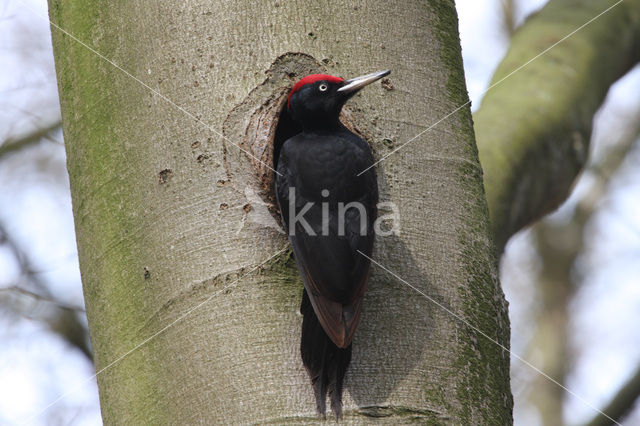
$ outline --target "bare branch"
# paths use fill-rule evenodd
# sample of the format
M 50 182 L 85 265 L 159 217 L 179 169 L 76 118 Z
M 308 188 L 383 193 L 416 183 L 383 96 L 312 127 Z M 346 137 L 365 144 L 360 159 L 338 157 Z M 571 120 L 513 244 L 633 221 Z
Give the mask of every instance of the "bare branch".
M 32 132 L 14 139 L 10 138 L 0 145 L 0 157 L 10 152 L 14 152 L 32 144 L 36 143 L 50 135 L 52 133 L 58 130 L 61 126 L 61 121 L 59 120 L 45 126 L 37 128 Z
M 500 4 L 502 13 L 502 28 L 506 35 L 509 40 L 515 32 L 516 28 L 517 2 L 516 0 L 500 0 Z
M 58 308 L 72 311 L 77 312 L 85 313 L 85 309 L 82 307 L 70 305 L 66 303 L 48 295 L 44 295 L 21 287 L 17 285 L 12 286 L 0 288 L 0 293 L 14 293 L 26 296 L 40 302 L 44 302 L 49 303 L 53 305 Z
M 29 282 L 38 292 L 16 285 L 0 289 L 0 293 L 13 293 L 29 297 L 40 302 L 47 302 L 54 310 L 32 318 L 44 323 L 53 331 L 58 334 L 69 343 L 84 353 L 92 361 L 92 353 L 88 343 L 88 332 L 86 328 L 80 321 L 76 314 L 80 313 L 84 316 L 84 309 L 72 306 L 58 300 L 51 295 L 46 284 L 40 279 L 26 253 L 20 248 L 18 244 L 7 232 L 5 227 L 0 222 L 0 244 L 4 244 L 10 248 L 19 264 L 24 276 L 28 278 Z
M 635 402 L 640 395 L 640 366 L 633 375 L 618 391 L 607 406 L 602 411 L 612 418 L 620 421 L 629 411 L 633 407 Z M 585 425 L 590 426 L 603 426 L 612 424 L 610 420 L 609 420 L 600 413 Z

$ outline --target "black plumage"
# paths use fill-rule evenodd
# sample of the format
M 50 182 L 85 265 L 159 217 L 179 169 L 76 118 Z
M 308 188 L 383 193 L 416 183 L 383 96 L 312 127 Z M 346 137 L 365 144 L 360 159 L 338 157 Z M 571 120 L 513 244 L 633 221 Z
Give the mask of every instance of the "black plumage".
M 363 86 L 388 74 L 388 70 L 346 81 L 336 77 L 317 74 L 306 77 L 296 84 L 290 93 L 287 112 L 302 128 L 302 132 L 285 141 L 279 151 L 277 162 L 276 193 L 283 221 L 286 227 L 298 269 L 305 287 L 300 311 L 303 315 L 301 346 L 302 359 L 312 382 L 319 414 L 324 416 L 327 392 L 330 396 L 332 410 L 337 417 L 341 417 L 343 381 L 351 358 L 351 344 L 360 316 L 362 300 L 367 286 L 370 263 L 358 250 L 370 257 L 373 249 L 378 190 L 372 153 L 368 144 L 345 127 L 338 119 L 343 104 Z

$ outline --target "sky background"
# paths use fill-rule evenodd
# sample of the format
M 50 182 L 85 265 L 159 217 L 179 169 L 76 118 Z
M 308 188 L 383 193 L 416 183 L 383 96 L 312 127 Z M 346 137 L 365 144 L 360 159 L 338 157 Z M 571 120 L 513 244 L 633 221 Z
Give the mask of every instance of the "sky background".
M 611 395 L 640 363 L 640 335 L 634 326 L 640 322 L 640 261 L 640 172 L 640 152 L 636 149 L 627 158 L 595 219 L 590 223 L 587 243 L 591 247 L 588 258 L 582 259 L 581 273 L 586 277 L 572 306 L 572 347 L 576 347 L 574 368 L 565 385 L 596 407 L 603 407 Z M 71 306 L 82 307 L 83 302 L 62 136 L 58 133 L 49 140 L 0 159 L 0 221 L 20 246 L 31 255 L 32 269 L 41 281 L 49 284 L 52 294 Z M 71 347 L 40 321 L 17 315 L 11 308 L 0 311 L 0 424 L 32 424 L 101 425 L 95 379 L 86 380 L 94 373 L 92 364 L 76 349 Z M 0 141 L 59 120 L 60 115 L 48 24 L 15 0 L 1 0 L 0 5 L 0 97 Z M 498 0 L 458 0 L 457 4 L 466 77 L 473 110 L 477 109 L 494 70 L 507 49 L 508 40 L 503 29 Z M 528 341 L 528 322 L 535 304 L 530 277 L 537 267 L 530 235 L 525 231 L 512 239 L 502 262 L 502 281 L 510 306 L 512 325 L 512 351 L 523 354 Z M 595 122 L 592 151 L 596 155 L 605 148 L 610 136 L 640 116 L 640 69 L 636 68 L 613 87 Z M 527 390 L 527 384 L 536 373 L 512 359 L 516 425 L 539 425 L 536 413 L 519 404 Z M 20 268 L 13 255 L 0 244 L 0 289 L 22 282 Z M 577 398 L 568 397 L 565 407 L 565 422 L 576 424 L 593 417 L 593 409 Z M 586 173 L 577 184 L 574 196 L 553 216 L 553 220 L 565 220 L 578 195 L 589 189 L 594 180 Z M 519 22 L 546 2 L 541 0 L 522 0 L 517 14 Z M 33 315 L 47 315 L 41 303 L 26 299 L 18 303 L 33 304 Z M 46 1 L 25 1 L 41 14 L 46 14 Z M 31 417 L 62 395 L 71 392 L 40 416 Z M 638 407 L 625 424 L 640 424 L 640 411 Z

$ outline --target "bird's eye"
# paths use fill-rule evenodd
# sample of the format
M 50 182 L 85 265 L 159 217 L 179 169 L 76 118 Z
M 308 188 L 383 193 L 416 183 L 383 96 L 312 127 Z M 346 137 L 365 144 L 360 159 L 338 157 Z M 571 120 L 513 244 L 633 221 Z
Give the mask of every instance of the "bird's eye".
M 323 92 L 327 90 L 328 88 L 329 87 L 325 84 L 321 84 L 319 87 L 319 90 Z

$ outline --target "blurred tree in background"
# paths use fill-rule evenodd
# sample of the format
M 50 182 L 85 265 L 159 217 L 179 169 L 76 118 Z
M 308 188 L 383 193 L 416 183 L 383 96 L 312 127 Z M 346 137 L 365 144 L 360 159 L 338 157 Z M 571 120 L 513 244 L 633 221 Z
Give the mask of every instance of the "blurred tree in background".
M 595 406 L 628 425 L 640 422 L 637 400 L 640 393 L 640 337 L 634 327 L 640 317 L 639 271 L 640 227 L 640 185 L 638 135 L 640 131 L 640 71 L 634 66 L 639 56 L 638 1 L 628 0 L 488 92 L 475 114 L 477 140 L 482 160 L 483 150 L 497 150 L 510 160 L 523 162 L 512 178 L 499 175 L 495 189 L 487 189 L 499 246 L 506 246 L 500 275 L 511 306 L 513 351 Z M 91 354 L 84 314 L 74 242 L 70 203 L 48 28 L 17 3 L 7 2 L 0 6 L 0 59 L 10 65 L 0 73 L 0 423 L 12 423 L 29 416 L 78 384 L 91 373 Z M 525 0 L 491 0 L 494 20 L 487 24 L 511 46 L 492 79 L 496 82 L 595 16 L 605 2 L 588 0 L 554 1 L 525 22 L 523 16 L 534 7 Z M 517 360 L 511 362 L 516 424 L 610 423 L 587 405 Z M 100 423 L 95 381 L 54 406 L 42 419 L 49 424 Z M 557 206 L 571 189 L 573 194 L 559 210 L 506 242 L 511 233 Z M 500 223 L 500 203 L 521 206 L 517 223 Z M 549 171 L 556 146 L 567 150 L 575 161 Z M 528 195 L 513 202 L 514 185 L 541 181 L 527 178 L 541 173 L 550 178 L 542 187 L 518 187 L 518 194 Z M 473 52 L 463 51 L 468 81 L 481 66 L 493 73 L 493 67 L 474 62 Z M 470 30 L 465 31 L 465 2 L 459 1 L 463 49 Z M 485 89 L 488 83 L 470 84 L 472 99 Z M 482 162 L 489 181 L 502 165 L 491 166 Z M 557 191 L 554 205 L 537 204 L 551 192 Z M 587 162 L 577 184 L 572 180 Z M 610 97 L 596 114 L 607 91 Z M 619 90 L 609 89 L 620 77 Z M 45 14 L 44 2 L 34 3 Z
M 35 407 L 43 406 L 92 373 L 93 365 L 78 269 L 66 167 L 49 27 L 20 4 L 10 1 L 0 3 L 0 129 L 0 424 L 12 424 L 28 417 Z M 52 424 L 86 420 L 89 424 L 98 421 L 97 391 L 90 385 L 74 399 L 61 402 L 44 418 L 46 423 Z M 44 13 L 45 2 L 30 2 Z
M 527 240 L 529 253 L 514 265 L 514 254 L 508 251 L 502 265 L 503 285 L 511 303 L 513 350 L 570 390 L 577 389 L 570 379 L 575 372 L 577 359 L 591 351 L 590 345 L 607 346 L 615 339 L 590 339 L 586 347 L 575 338 L 581 309 L 594 322 L 613 327 L 631 342 L 638 340 L 628 327 L 619 328 L 614 320 L 637 308 L 638 300 L 628 300 L 602 318 L 593 318 L 601 313 L 591 308 L 595 301 L 577 301 L 585 287 L 598 285 L 593 278 L 596 262 L 602 262 L 597 240 L 604 236 L 593 225 L 614 204 L 621 203 L 615 197 L 620 175 L 629 178 L 629 165 L 638 155 L 637 143 L 640 132 L 638 67 L 621 84 L 631 88 L 627 94 L 612 90 L 600 113 L 596 113 L 611 85 L 626 74 L 640 59 L 639 4 L 631 2 L 621 5 L 612 2 L 607 6 L 625 6 L 601 16 L 487 94 L 475 116 L 475 126 L 489 200 L 498 246 L 504 245 L 511 232 L 536 219 L 538 211 L 552 211 L 572 188 L 573 194 L 557 212 L 538 222 L 516 239 Z M 540 47 L 555 42 L 595 17 L 607 4 L 589 1 L 551 2 L 515 30 L 518 3 L 504 0 L 502 4 L 505 34 L 510 40 L 510 48 L 492 79 L 498 81 L 541 51 Z M 558 424 L 561 418 L 588 419 L 590 415 L 575 416 L 569 411 L 585 401 L 568 401 L 573 396 L 545 377 L 514 361 L 512 374 L 516 417 L 526 423 L 550 425 Z M 627 368 L 624 380 L 602 400 L 600 409 L 619 421 L 631 411 L 640 393 L 639 367 Z M 616 292 L 635 293 L 638 283 L 637 262 L 632 277 L 612 270 L 598 279 L 622 281 L 608 284 L 611 299 Z M 623 221 L 635 234 L 635 251 L 638 243 L 638 205 L 629 205 L 630 210 L 597 225 L 606 228 L 614 221 Z M 601 362 L 592 368 L 592 375 L 600 378 L 586 388 L 597 389 L 614 368 Z M 605 416 L 595 414 L 588 424 L 612 424 Z M 607 259 L 611 264 L 619 254 L 633 265 L 637 256 L 619 253 Z M 638 364 L 638 351 L 630 351 L 631 365 Z M 522 315 L 513 315 L 514 302 L 521 304 Z M 587 335 L 596 335 L 594 327 L 580 332 Z M 522 286 L 527 286 L 524 300 L 515 292 L 523 290 Z M 515 163 L 518 167 L 504 168 L 504 163 Z M 574 176 L 581 171 L 580 180 L 574 185 Z M 633 185 L 628 185 L 625 192 L 634 193 Z M 588 140 L 592 154 L 587 162 Z M 637 414 L 625 420 L 632 425 Z M 514 270 L 526 265 L 525 272 Z M 592 134 L 592 120 L 597 124 Z M 627 317 L 622 322 L 638 320 Z M 622 364 L 620 358 L 613 363 Z

